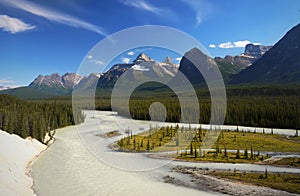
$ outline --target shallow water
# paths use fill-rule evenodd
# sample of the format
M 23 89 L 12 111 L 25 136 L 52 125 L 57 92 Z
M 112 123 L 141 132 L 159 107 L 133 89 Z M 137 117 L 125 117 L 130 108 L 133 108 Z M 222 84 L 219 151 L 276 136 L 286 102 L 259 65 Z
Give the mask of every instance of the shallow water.
M 164 195 L 207 195 L 216 193 L 203 192 L 181 187 L 177 187 L 163 182 L 163 176 L 172 175 L 169 171 L 173 167 L 177 165 L 188 166 L 192 166 L 215 169 L 232 169 L 252 171 L 265 171 L 266 166 L 262 165 L 245 164 L 205 163 L 171 162 L 167 160 L 153 159 L 149 158 L 143 154 L 115 152 L 106 146 L 121 137 L 125 134 L 123 130 L 130 126 L 134 134 L 149 128 L 149 122 L 143 121 L 139 121 L 133 122 L 127 119 L 115 115 L 111 112 L 102 112 L 86 111 L 87 117 L 86 122 L 80 125 L 64 128 L 56 131 L 55 141 L 33 166 L 32 173 L 34 181 L 34 189 L 38 195 L 123 195 L 155 195 L 159 194 Z M 101 134 L 112 130 L 120 130 L 123 135 L 112 139 L 106 139 L 96 135 Z M 268 167 L 268 171 L 300 173 L 300 169 L 273 167 Z M 152 127 L 159 123 L 152 122 Z M 281 133 L 286 131 L 279 130 Z
M 87 120 L 87 122 L 79 127 L 74 126 L 65 128 L 58 130 L 55 136 L 55 141 L 41 157 L 37 160 L 32 169 L 32 176 L 34 180 L 34 189 L 38 195 L 142 195 L 193 195 L 212 195 L 208 193 L 182 187 L 178 187 L 164 183 L 162 178 L 156 177 L 160 174 L 148 174 L 145 172 L 139 172 L 139 173 L 123 171 L 109 166 L 98 160 L 95 156 L 91 154 L 83 144 L 77 132 L 76 127 L 88 132 L 93 130 L 97 125 L 96 120 Z M 118 161 L 122 161 L 128 159 L 124 153 L 125 157 L 121 156 Z

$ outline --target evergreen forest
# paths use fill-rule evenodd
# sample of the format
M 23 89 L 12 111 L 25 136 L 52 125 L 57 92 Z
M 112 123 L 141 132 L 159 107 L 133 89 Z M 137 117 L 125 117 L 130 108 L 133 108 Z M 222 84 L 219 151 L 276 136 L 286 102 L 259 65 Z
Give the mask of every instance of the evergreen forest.
M 51 138 L 50 130 L 54 130 L 58 128 L 63 127 L 70 125 L 74 125 L 76 121 L 77 122 L 84 122 L 84 116 L 81 112 L 75 116 L 73 115 L 72 106 L 70 102 L 50 101 L 36 101 L 32 102 L 21 100 L 11 96 L 7 95 L 0 95 L 0 129 L 9 132 L 9 133 L 18 135 L 23 138 L 30 137 L 35 138 L 44 144 L 44 140 L 46 133 L 49 133 Z

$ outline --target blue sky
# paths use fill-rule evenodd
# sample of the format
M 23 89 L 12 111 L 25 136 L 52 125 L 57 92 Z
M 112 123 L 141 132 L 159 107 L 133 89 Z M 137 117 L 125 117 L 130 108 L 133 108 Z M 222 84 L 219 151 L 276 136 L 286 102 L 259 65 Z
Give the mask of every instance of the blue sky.
M 92 47 L 108 35 L 119 31 L 123 29 L 140 25 L 162 25 L 176 28 L 189 34 L 197 39 L 209 52 L 213 56 L 237 55 L 243 52 L 245 43 L 259 43 L 265 45 L 273 45 L 291 28 L 300 22 L 300 0 L 294 0 L 213 0 L 100 0 L 75 0 L 71 1 L 51 0 L 46 1 L 36 0 L 0 0 L 0 62 L 1 66 L 0 79 L 0 85 L 12 86 L 27 85 L 39 74 L 45 75 L 56 72 L 62 74 L 69 72 L 75 72 L 84 58 Z M 163 60 L 163 54 L 152 53 L 152 59 Z M 138 54 L 128 55 L 129 62 Z M 121 62 L 127 59 L 119 58 Z M 174 60 L 178 57 L 173 55 Z

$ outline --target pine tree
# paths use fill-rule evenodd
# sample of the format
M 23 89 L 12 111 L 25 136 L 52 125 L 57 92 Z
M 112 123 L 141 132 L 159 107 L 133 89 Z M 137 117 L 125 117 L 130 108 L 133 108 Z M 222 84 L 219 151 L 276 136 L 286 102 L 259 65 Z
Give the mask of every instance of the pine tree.
M 220 150 L 219 148 L 219 144 L 217 143 L 216 142 L 216 147 L 215 152 L 216 156 L 217 156 Z
M 245 152 L 244 150 L 244 155 L 247 160 L 248 158 L 248 149 L 246 148 Z
M 123 141 L 123 137 L 119 142 L 120 147 L 124 147 Z
M 176 135 L 176 145 L 178 148 L 179 144 L 179 138 L 178 134 L 179 130 L 177 128 Z
M 127 137 L 127 146 L 130 147 L 130 137 Z
M 138 151 L 140 151 L 140 147 L 139 140 L 137 143 L 137 147 Z
M 134 134 L 134 142 L 133 140 L 134 146 L 134 150 L 136 150 L 136 138 Z
M 236 159 L 240 159 L 240 150 L 238 148 L 236 154 Z
M 146 151 L 150 151 L 150 138 L 148 137 L 146 149 L 148 150 Z
M 251 143 L 251 159 L 255 159 L 254 158 L 253 145 Z
M 141 148 L 143 148 L 143 140 L 142 138 L 140 145 Z

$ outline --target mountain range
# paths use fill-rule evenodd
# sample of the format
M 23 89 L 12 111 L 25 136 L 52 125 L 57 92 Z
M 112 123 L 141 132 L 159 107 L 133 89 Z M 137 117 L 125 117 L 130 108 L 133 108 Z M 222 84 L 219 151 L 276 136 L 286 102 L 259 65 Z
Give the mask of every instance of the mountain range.
M 166 57 L 166 59 L 162 62 L 158 62 L 152 59 L 142 52 L 132 63 L 128 64 L 116 64 L 108 71 L 101 76 L 98 82 L 98 88 L 112 88 L 117 80 L 122 76 L 124 82 L 136 81 L 140 80 L 151 79 L 162 79 L 168 81 L 172 79 L 176 74 L 178 70 L 179 65 L 173 63 L 170 57 Z
M 171 57 L 166 57 L 163 62 L 157 62 L 150 57 L 143 53 L 140 53 L 132 63 L 122 64 L 114 64 L 107 72 L 100 74 L 93 73 L 87 77 L 72 73 L 66 73 L 65 75 L 61 76 L 57 73 L 46 76 L 39 76 L 28 86 L 45 92 L 55 92 L 59 94 L 70 91 L 74 87 L 79 88 L 83 90 L 87 90 L 97 82 L 97 87 L 102 88 L 112 88 L 121 75 L 125 73 L 124 78 L 128 78 L 130 80 L 138 80 L 142 78 L 164 78 L 164 80 L 169 81 L 174 77 L 179 70 L 184 73 L 187 74 L 184 68 L 190 69 L 190 65 L 183 65 L 185 60 L 181 60 L 180 65 L 173 63 Z M 263 53 L 259 48 L 267 48 L 264 46 L 255 46 L 251 44 L 247 45 L 243 54 L 236 56 L 227 56 L 224 58 L 217 57 L 214 59 L 217 63 L 223 75 L 230 75 L 238 72 L 248 66 L 261 56 Z M 193 49 L 186 54 L 192 53 Z M 189 79 L 194 80 L 190 76 Z M 190 82 L 194 83 L 197 81 L 192 81 Z
M 93 73 L 88 76 L 81 76 L 75 73 L 67 73 L 61 76 L 56 73 L 45 76 L 40 75 L 31 82 L 29 86 L 0 91 L 3 94 L 9 94 L 24 98 L 37 98 L 66 95 L 70 95 L 73 88 L 79 89 L 83 91 L 89 90 L 91 86 L 97 86 L 98 89 L 112 89 L 117 80 L 121 77 L 129 79 L 126 82 L 137 80 L 145 80 L 153 78 L 158 78 L 167 82 L 171 82 L 176 80 L 176 75 L 178 71 L 184 74 L 192 84 L 196 85 L 205 83 L 202 76 L 190 59 L 194 59 L 199 64 L 209 69 L 218 67 L 227 85 L 254 84 L 258 85 L 271 84 L 300 83 L 300 24 L 299 24 L 286 33 L 286 35 L 273 46 L 266 46 L 250 44 L 246 45 L 244 53 L 236 56 L 225 56 L 224 58 L 218 57 L 212 58 L 204 54 L 199 49 L 194 48 L 186 52 L 182 58 L 179 65 L 172 62 L 172 58 L 168 57 L 162 62 L 155 61 L 150 57 L 143 53 L 139 54 L 132 63 L 122 64 L 115 64 L 106 72 L 101 74 Z
M 230 80 L 230 76 L 231 76 L 238 73 L 242 70 L 250 66 L 251 65 L 260 58 L 269 50 L 273 47 L 271 46 L 265 46 L 261 45 L 247 44 L 245 48 L 245 52 L 241 54 L 236 56 L 225 56 L 224 58 L 218 57 L 214 58 L 214 59 L 218 65 L 219 68 L 222 73 L 225 82 L 227 82 Z
M 74 73 L 67 73 L 62 76 L 61 76 L 57 73 L 52 73 L 54 74 L 44 76 L 40 75 L 32 82 L 29 85 L 29 87 L 34 89 L 39 90 L 42 92 L 50 93 L 59 95 L 65 93 L 69 92 L 72 89 L 74 85 L 79 85 L 77 84 L 81 81 L 83 77 L 78 74 Z
M 231 84 L 245 84 L 249 83 L 258 84 L 270 84 L 279 83 L 277 84 L 286 83 L 300 83 L 300 24 L 299 24 L 286 33 L 286 35 L 282 38 L 267 52 L 259 59 L 246 69 L 235 75 L 232 78 Z

